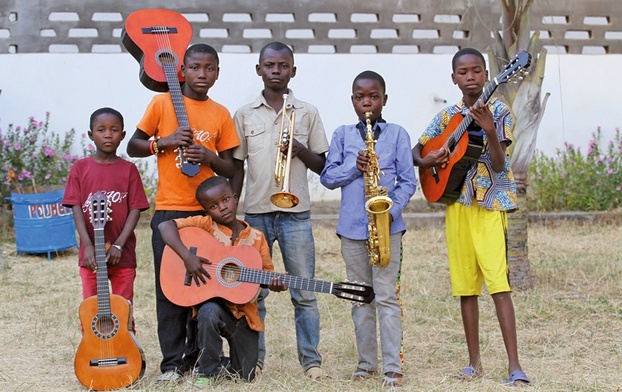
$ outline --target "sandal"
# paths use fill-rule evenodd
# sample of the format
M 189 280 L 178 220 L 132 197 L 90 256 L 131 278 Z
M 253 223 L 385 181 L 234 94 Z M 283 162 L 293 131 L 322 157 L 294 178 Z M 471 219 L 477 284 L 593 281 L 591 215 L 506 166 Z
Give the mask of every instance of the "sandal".
M 369 379 L 374 377 L 378 375 L 377 371 L 368 370 L 366 369 L 358 368 L 352 373 L 351 377 L 351 381 L 361 381 Z
M 503 384 L 507 386 L 522 386 L 530 384 L 530 380 L 522 370 L 518 369 L 518 370 L 513 371 L 507 378 L 503 380 Z
M 388 388 L 399 387 L 403 386 L 403 375 L 395 372 L 386 372 L 383 378 L 382 385 L 382 386 Z
M 476 378 L 482 377 L 481 376 L 481 371 L 479 371 L 475 368 L 470 365 L 461 370 L 457 377 L 462 380 L 465 381 L 470 381 Z

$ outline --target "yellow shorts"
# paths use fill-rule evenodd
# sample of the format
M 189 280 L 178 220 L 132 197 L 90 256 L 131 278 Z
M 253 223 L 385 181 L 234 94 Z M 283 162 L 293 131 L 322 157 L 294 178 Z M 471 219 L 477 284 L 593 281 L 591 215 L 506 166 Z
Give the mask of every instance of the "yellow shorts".
M 454 203 L 446 208 L 446 234 L 451 283 L 453 296 L 472 296 L 481 294 L 483 281 L 485 281 L 489 294 L 511 291 L 509 283 L 508 271 L 506 237 L 507 221 L 507 213 L 500 211 L 491 211 L 474 203 L 469 207 L 459 203 Z

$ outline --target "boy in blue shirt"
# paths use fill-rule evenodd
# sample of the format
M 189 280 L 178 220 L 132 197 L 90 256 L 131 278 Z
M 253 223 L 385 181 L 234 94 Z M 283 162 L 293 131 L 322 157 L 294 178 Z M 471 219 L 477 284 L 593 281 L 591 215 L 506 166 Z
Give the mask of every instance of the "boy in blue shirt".
M 341 205 L 336 234 L 341 238 L 341 252 L 345 262 L 348 280 L 369 283 L 375 291 L 375 301 L 367 305 L 353 305 L 352 311 L 358 354 L 358 367 L 352 375 L 352 380 L 362 380 L 378 375 L 378 354 L 376 320 L 379 320 L 383 370 L 383 385 L 387 387 L 401 386 L 403 382 L 402 311 L 399 298 L 401 263 L 401 240 L 406 228 L 401 213 L 415 192 L 417 183 L 412 160 L 410 139 L 406 130 L 397 124 L 387 123 L 381 118 L 381 111 L 387 100 L 385 80 L 377 72 L 365 71 L 354 78 L 351 99 L 359 121 L 355 124 L 339 126 L 333 134 L 325 167 L 320 176 L 321 183 L 329 189 L 341 188 Z M 365 206 L 366 201 L 364 175 L 369 169 L 369 158 L 365 141 L 366 115 L 369 111 L 376 139 L 375 151 L 381 173 L 377 185 L 387 187 L 388 195 L 393 203 L 389 211 L 391 256 L 388 265 L 384 268 L 370 265 L 367 246 L 369 218 Z

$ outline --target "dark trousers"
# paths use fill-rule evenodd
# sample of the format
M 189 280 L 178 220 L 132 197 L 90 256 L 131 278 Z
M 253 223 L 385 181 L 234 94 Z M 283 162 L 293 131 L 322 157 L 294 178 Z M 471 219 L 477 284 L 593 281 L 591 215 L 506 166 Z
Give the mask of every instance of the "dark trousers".
M 254 379 L 258 356 L 258 332 L 253 330 L 249 327 L 245 317 L 236 319 L 226 305 L 219 299 L 204 302 L 198 312 L 198 341 L 201 352 L 199 359 L 199 371 L 209 377 L 214 377 L 225 375 L 229 372 L 237 373 L 243 380 L 250 381 Z M 230 351 L 230 369 L 223 369 L 221 356 L 222 348 L 222 337 L 228 340 Z
M 203 215 L 204 211 L 176 211 L 156 210 L 151 221 L 152 237 L 152 246 L 154 258 L 155 280 L 156 306 L 158 329 L 158 337 L 163 358 L 159 369 L 164 372 L 171 370 L 176 370 L 182 373 L 193 368 L 198 358 L 199 351 L 197 346 L 196 337 L 197 326 L 196 321 L 192 319 L 192 312 L 191 308 L 182 307 L 174 304 L 167 299 L 162 291 L 160 281 L 160 268 L 165 245 L 157 225 L 164 221 L 198 215 Z

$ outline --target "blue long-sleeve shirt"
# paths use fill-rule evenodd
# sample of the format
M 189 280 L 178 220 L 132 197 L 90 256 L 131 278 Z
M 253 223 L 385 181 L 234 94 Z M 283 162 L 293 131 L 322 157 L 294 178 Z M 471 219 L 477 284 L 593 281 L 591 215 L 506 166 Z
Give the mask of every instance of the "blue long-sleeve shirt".
M 341 205 L 337 229 L 337 234 L 353 240 L 365 240 L 369 238 L 368 227 L 368 216 L 364 206 L 366 201 L 364 193 L 364 175 L 356 166 L 356 160 L 358 152 L 366 148 L 365 142 L 355 124 L 339 126 L 333 134 L 325 166 L 320 177 L 321 183 L 329 189 L 341 188 Z M 389 212 L 393 218 L 391 226 L 391 234 L 405 231 L 406 227 L 402 216 L 402 212 L 415 192 L 417 184 L 413 163 L 410 138 L 406 130 L 397 124 L 387 123 L 377 123 L 381 130 L 375 148 L 381 171 L 379 185 L 387 187 L 389 197 L 393 200 L 393 205 Z

